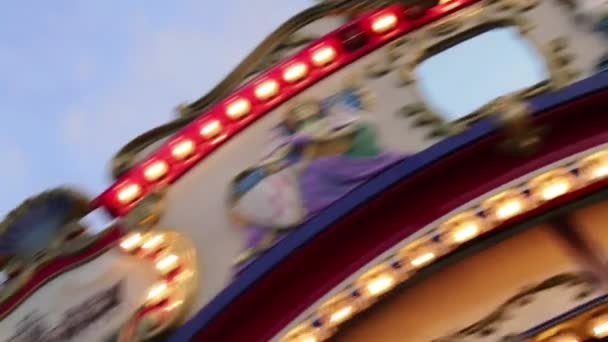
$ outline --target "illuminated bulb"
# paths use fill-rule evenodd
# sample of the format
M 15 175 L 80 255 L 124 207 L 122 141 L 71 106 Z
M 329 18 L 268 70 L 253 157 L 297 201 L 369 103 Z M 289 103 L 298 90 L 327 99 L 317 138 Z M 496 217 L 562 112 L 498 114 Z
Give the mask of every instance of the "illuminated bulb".
M 185 140 L 174 146 L 172 150 L 172 154 L 175 158 L 180 159 L 185 159 L 192 155 L 193 152 L 195 147 L 194 143 L 190 140 Z
M 335 59 L 336 55 L 336 50 L 333 48 L 328 46 L 328 47 L 321 48 L 315 51 L 312 56 L 312 60 L 315 66 L 322 66 L 326 65 L 330 63 Z
M 168 288 L 167 284 L 164 282 L 158 284 L 151 288 L 148 292 L 147 298 L 149 301 L 152 300 L 157 300 L 165 294 Z
M 279 85 L 276 81 L 272 80 L 269 80 L 262 83 L 256 87 L 255 92 L 256 97 L 260 100 L 267 100 L 273 97 L 278 93 L 279 89 Z
M 590 321 L 590 331 L 593 336 L 597 338 L 603 338 L 608 337 L 608 315 L 605 314 L 594 318 Z
M 608 176 L 608 151 L 600 151 L 602 152 L 595 153 L 579 162 L 580 168 L 584 176 L 589 180 L 596 180 Z
M 164 241 L 164 237 L 161 235 L 155 235 L 144 243 L 141 248 L 147 250 L 155 249 Z
M 595 179 L 606 177 L 608 174 L 608 164 L 603 164 L 599 165 L 596 165 L 598 166 L 592 168 L 591 173 L 592 177 Z
M 516 215 L 522 211 L 523 206 L 520 200 L 515 199 L 511 199 L 506 201 L 498 206 L 495 213 L 496 217 L 501 220 L 505 220 L 510 218 Z
M 299 336 L 296 340 L 295 338 L 294 342 L 318 342 L 318 339 L 315 337 L 311 335 L 303 335 L 305 336 Z
M 121 241 L 120 246 L 123 250 L 127 251 L 131 251 L 137 247 L 138 247 L 142 240 L 142 237 L 140 233 L 135 233 L 125 238 Z
M 133 202 L 134 200 L 138 198 L 142 191 L 141 187 L 139 185 L 135 184 L 131 184 L 129 185 L 124 187 L 117 195 L 119 202 L 125 204 Z
M 169 167 L 167 163 L 163 161 L 157 161 L 145 168 L 144 175 L 145 179 L 150 182 L 155 181 L 165 176 L 168 171 Z
M 568 182 L 564 180 L 559 181 L 555 181 L 548 184 L 542 187 L 541 194 L 542 198 L 547 201 L 558 197 L 568 192 L 570 188 L 570 186 Z
M 297 63 L 292 65 L 286 69 L 283 75 L 283 79 L 287 82 L 291 83 L 296 82 L 300 80 L 306 76 L 308 71 L 308 67 L 303 63 Z
M 339 324 L 349 318 L 352 314 L 354 310 L 352 306 L 346 306 L 342 308 L 333 313 L 330 317 L 330 322 L 334 324 Z
M 396 25 L 398 20 L 396 15 L 392 14 L 386 14 L 374 20 L 372 24 L 372 30 L 376 33 L 385 33 L 393 29 Z
M 385 292 L 393 286 L 394 280 L 391 276 L 387 274 L 383 274 L 374 278 L 370 280 L 366 287 L 368 292 L 372 295 L 377 295 L 381 294 Z
M 206 124 L 201 128 L 200 133 L 204 138 L 209 139 L 216 137 L 221 131 L 222 127 L 221 123 L 218 120 L 214 120 Z
M 452 238 L 454 242 L 461 243 L 469 240 L 473 238 L 479 234 L 480 230 L 479 225 L 475 222 L 467 222 L 459 225 L 452 233 Z M 434 254 L 430 259 L 434 258 Z
M 170 270 L 174 269 L 177 264 L 178 258 L 176 255 L 172 254 L 166 256 L 161 259 L 156 263 L 156 267 L 159 271 L 164 272 L 170 271 Z
M 248 114 L 251 108 L 251 105 L 249 101 L 245 99 L 238 99 L 233 102 L 229 105 L 228 106 L 226 112 L 227 116 L 234 120 L 239 119 Z
M 432 252 L 427 252 L 418 256 L 410 261 L 411 265 L 415 266 L 416 267 L 421 267 L 431 262 L 437 256 Z

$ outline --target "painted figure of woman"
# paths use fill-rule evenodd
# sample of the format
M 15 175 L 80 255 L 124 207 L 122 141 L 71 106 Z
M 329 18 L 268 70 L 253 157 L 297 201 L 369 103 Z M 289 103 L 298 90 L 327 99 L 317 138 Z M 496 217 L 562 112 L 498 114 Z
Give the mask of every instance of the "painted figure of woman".
M 282 124 L 275 129 L 276 144 L 261 163 L 243 172 L 235 178 L 231 186 L 230 203 L 232 216 L 248 227 L 250 235 L 244 251 L 237 260 L 237 270 L 242 269 L 256 256 L 277 242 L 285 233 L 321 211 L 368 180 L 403 158 L 403 156 L 385 151 L 379 146 L 375 127 L 359 115 L 364 108 L 361 93 L 351 87 L 322 101 L 304 101 L 287 110 Z

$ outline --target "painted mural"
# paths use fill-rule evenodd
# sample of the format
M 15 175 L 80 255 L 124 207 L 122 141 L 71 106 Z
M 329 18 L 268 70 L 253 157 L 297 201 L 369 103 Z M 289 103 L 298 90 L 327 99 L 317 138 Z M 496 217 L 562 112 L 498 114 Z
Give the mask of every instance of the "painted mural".
M 304 99 L 297 101 L 285 110 L 282 121 L 271 133 L 270 149 L 261 159 L 259 163 L 238 174 L 230 185 L 229 202 L 231 218 L 248 229 L 248 237 L 243 250 L 235 262 L 237 273 L 244 268 L 257 256 L 277 242 L 289 231 L 324 209 L 346 194 L 395 163 L 403 159 L 404 155 L 386 150 L 379 145 L 376 127 L 364 115 L 369 107 L 370 93 L 353 85 L 322 100 Z

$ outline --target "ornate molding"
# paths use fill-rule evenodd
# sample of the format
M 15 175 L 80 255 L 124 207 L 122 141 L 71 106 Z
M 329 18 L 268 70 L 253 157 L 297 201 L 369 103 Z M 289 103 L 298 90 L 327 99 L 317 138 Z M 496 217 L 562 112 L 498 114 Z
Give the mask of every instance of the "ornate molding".
M 423 28 L 412 34 L 393 43 L 383 56 L 369 66 L 367 76 L 374 78 L 380 77 L 393 71 L 397 71 L 400 81 L 399 85 L 406 88 L 414 94 L 418 101 L 403 108 L 398 114 L 416 118 L 411 123 L 416 126 L 430 126 L 430 137 L 437 137 L 457 133 L 473 122 L 485 116 L 494 115 L 497 109 L 511 111 L 514 104 L 547 91 L 561 88 L 572 83 L 578 74 L 571 67 L 572 56 L 568 48 L 568 42 L 563 38 L 558 38 L 544 45 L 534 39 L 532 33 L 535 27 L 524 14 L 538 6 L 538 1 L 500 0 L 489 0 L 472 6 L 436 23 Z M 477 110 L 453 122 L 448 122 L 432 109 L 417 88 L 415 70 L 419 63 L 465 40 L 499 27 L 514 27 L 536 47 L 541 56 L 543 56 L 548 70 L 548 79 L 515 93 L 495 100 L 483 106 Z M 510 125 L 507 130 L 512 130 Z M 508 98 L 513 100 L 504 101 Z
M 577 273 L 562 273 L 551 277 L 545 280 L 527 287 L 523 289 L 505 301 L 501 305 L 486 316 L 475 323 L 452 334 L 435 340 L 432 342 L 453 342 L 462 341 L 467 338 L 475 336 L 496 341 L 517 341 L 519 332 L 515 332 L 505 336 L 492 336 L 498 329 L 499 325 L 517 317 L 513 313 L 522 307 L 532 305 L 536 296 L 544 292 L 562 287 L 567 288 L 580 288 L 578 295 L 572 300 L 580 300 L 588 297 L 598 288 L 599 282 L 591 273 L 585 272 Z
M 145 132 L 128 143 L 113 157 L 111 169 L 113 176 L 117 178 L 131 168 L 135 162 L 136 154 L 142 151 L 153 143 L 170 135 L 194 120 L 202 111 L 230 93 L 250 75 L 260 68 L 261 63 L 267 60 L 267 56 L 271 55 L 299 30 L 313 22 L 328 16 L 344 15 L 351 15 L 372 9 L 382 7 L 394 3 L 404 3 L 408 5 L 428 7 L 436 4 L 439 0 L 341 0 L 320 3 L 296 15 L 288 20 L 263 41 L 225 78 L 215 87 L 205 95 L 190 104 L 181 106 L 179 117 L 170 122 Z

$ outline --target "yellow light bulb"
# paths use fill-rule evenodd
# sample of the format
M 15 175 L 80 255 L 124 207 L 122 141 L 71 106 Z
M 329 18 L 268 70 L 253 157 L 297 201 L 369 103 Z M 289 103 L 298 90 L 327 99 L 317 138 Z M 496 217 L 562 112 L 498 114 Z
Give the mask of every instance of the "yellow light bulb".
M 152 182 L 160 179 L 166 175 L 168 171 L 169 167 L 167 163 L 163 161 L 157 161 L 146 167 L 146 168 L 144 172 L 144 176 L 146 180 Z
M 141 194 L 142 190 L 140 186 L 137 184 L 129 184 L 121 189 L 118 193 L 117 197 L 119 201 L 123 204 L 127 204 L 132 202 L 138 198 Z
M 335 49 L 332 47 L 327 46 L 319 49 L 314 52 L 312 56 L 312 60 L 314 65 L 319 66 L 323 66 L 328 64 L 332 62 L 335 58 L 337 54 Z
M 297 63 L 288 67 L 285 71 L 283 75 L 283 79 L 287 82 L 292 83 L 296 82 L 302 79 L 306 76 L 308 71 L 308 67 L 303 63 Z
M 396 15 L 392 14 L 386 14 L 374 20 L 372 24 L 372 30 L 377 33 L 385 33 L 393 29 L 397 25 L 398 19 Z

